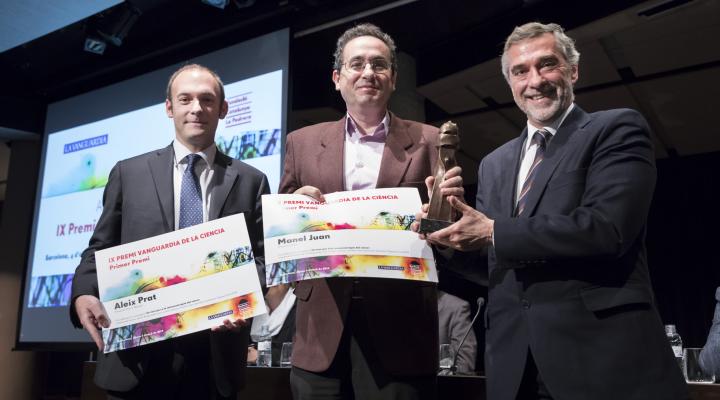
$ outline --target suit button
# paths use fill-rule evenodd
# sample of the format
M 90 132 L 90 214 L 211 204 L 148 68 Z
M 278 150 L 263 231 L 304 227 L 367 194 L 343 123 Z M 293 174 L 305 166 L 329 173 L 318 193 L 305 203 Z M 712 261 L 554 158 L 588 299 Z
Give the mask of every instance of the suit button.
M 522 299 L 521 302 L 522 308 L 525 309 L 529 309 L 531 304 L 529 300 L 525 299 Z

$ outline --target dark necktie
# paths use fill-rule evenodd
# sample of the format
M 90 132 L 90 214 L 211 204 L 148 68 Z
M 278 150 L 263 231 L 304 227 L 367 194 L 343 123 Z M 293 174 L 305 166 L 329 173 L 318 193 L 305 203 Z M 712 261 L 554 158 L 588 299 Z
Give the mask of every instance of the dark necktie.
M 180 202 L 179 223 L 179 229 L 198 224 L 203 223 L 203 213 L 202 194 L 198 178 L 195 173 L 195 164 L 201 157 L 196 154 L 189 154 L 187 157 L 187 166 L 183 174 L 181 184 Z
M 534 160 L 523 184 L 521 192 L 518 199 L 515 211 L 515 216 L 520 216 L 524 210 L 526 205 L 528 194 L 536 176 L 539 164 L 543 161 L 547 142 L 551 136 L 551 135 L 548 131 L 543 129 L 535 132 L 531 141 L 531 145 L 536 143 L 537 147 Z

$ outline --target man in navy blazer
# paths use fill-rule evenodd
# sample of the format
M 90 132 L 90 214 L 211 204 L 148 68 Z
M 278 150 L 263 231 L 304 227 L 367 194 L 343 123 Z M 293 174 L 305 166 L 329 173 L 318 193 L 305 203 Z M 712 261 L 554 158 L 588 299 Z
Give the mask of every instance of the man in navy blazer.
M 665 335 L 655 306 L 649 278 L 644 241 L 647 217 L 656 178 L 652 142 L 647 124 L 639 113 L 625 108 L 588 114 L 573 103 L 573 86 L 578 78 L 579 53 L 560 25 L 531 23 L 516 28 L 506 41 L 502 62 L 503 72 L 511 88 L 515 102 L 528 118 L 527 127 L 519 137 L 503 145 L 483 159 L 479 167 L 476 210 L 454 197 L 449 201 L 464 215 L 450 227 L 426 236 L 429 241 L 464 251 L 487 250 L 489 297 L 486 318 L 486 364 L 488 400 L 532 399 L 687 399 L 687 390 Z
M 108 317 L 98 297 L 95 251 L 173 231 L 179 226 L 180 192 L 182 175 L 188 164 L 186 155 L 195 154 L 200 157 L 194 167 L 202 194 L 203 221 L 211 220 L 238 213 L 244 213 L 258 268 L 262 269 L 263 241 L 261 207 L 261 195 L 269 192 L 268 181 L 264 174 L 252 167 L 218 152 L 213 140 L 218 123 L 226 114 L 228 109 L 221 80 L 214 72 L 202 66 L 194 64 L 182 67 L 169 80 L 165 111 L 175 124 L 175 139 L 170 146 L 119 162 L 112 168 L 103 198 L 103 211 L 74 276 L 72 288 L 71 319 L 76 327 L 84 327 L 101 350 L 103 345 L 98 329 L 109 325 Z M 226 321 L 220 327 L 169 340 L 107 354 L 99 353 L 94 383 L 108 391 L 109 399 L 235 399 L 237 390 L 243 385 L 249 330 L 244 320 Z

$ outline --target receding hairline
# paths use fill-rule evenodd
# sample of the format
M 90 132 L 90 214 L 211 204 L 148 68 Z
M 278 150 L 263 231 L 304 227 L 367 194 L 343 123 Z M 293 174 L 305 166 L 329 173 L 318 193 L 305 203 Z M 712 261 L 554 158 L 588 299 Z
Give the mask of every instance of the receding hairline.
M 383 46 L 383 50 L 387 52 L 389 57 L 392 57 L 392 52 L 389 46 L 381 39 L 371 35 L 365 35 L 361 36 L 358 36 L 351 39 L 347 42 L 346 42 L 344 48 L 343 46 L 342 53 L 343 57 L 346 56 L 345 51 L 350 43 L 357 40 L 362 39 L 367 39 L 374 40 L 378 42 Z
M 211 69 L 202 65 L 198 64 L 189 64 L 183 66 L 174 72 L 169 79 L 166 91 L 166 99 L 172 102 L 172 87 L 178 76 L 187 71 L 200 71 L 207 72 L 214 80 L 218 90 L 221 104 L 225 99 L 225 95 L 223 82 L 217 73 Z

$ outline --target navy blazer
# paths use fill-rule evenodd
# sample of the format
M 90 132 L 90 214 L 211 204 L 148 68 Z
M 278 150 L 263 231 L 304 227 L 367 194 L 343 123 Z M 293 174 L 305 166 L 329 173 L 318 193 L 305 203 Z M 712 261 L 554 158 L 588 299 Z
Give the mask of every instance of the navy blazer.
M 86 294 L 98 297 L 95 251 L 169 232 L 174 230 L 173 147 L 168 147 L 118 162 L 111 171 L 103 196 L 103 210 L 87 248 L 83 253 L 73 279 L 71 299 L 73 304 L 76 297 Z M 95 378 L 96 384 L 102 388 L 115 391 L 128 391 L 134 388 L 142 378 L 152 353 L 173 345 L 173 341 L 180 340 L 191 346 L 206 349 L 213 366 L 213 374 L 219 393 L 230 395 L 243 385 L 249 331 L 248 327 L 240 332 L 214 332 L 204 331 L 172 340 L 106 354 L 99 354 Z M 225 155 L 217 151 L 214 163 L 214 183 L 209 210 L 209 220 L 239 213 L 244 213 L 260 274 L 263 266 L 263 235 L 262 228 L 261 195 L 269 193 L 269 184 L 264 174 L 253 167 Z M 77 327 L 81 327 L 73 305 L 70 311 L 73 324 Z
M 683 399 L 687 397 L 686 386 L 666 338 L 654 301 L 649 278 L 644 241 L 647 217 L 656 179 L 653 147 L 646 121 L 638 112 L 626 109 L 610 110 L 589 114 L 575 106 L 549 143 L 528 198 L 522 217 L 513 217 L 517 176 L 526 133 L 502 146 L 484 158 L 479 166 L 476 208 L 494 220 L 494 247 L 488 251 L 489 297 L 486 318 L 486 365 L 488 398 L 493 400 L 514 399 L 521 380 L 529 348 L 545 385 L 557 399 Z

